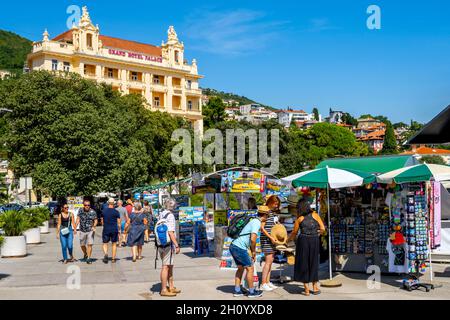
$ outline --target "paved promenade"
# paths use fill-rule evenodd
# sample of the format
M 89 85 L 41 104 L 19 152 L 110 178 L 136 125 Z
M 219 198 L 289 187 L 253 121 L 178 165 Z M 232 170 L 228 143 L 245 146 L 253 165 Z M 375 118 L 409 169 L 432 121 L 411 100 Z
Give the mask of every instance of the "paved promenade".
M 64 265 L 60 262 L 61 256 L 59 241 L 55 237 L 55 229 L 51 229 L 51 234 L 42 235 L 42 244 L 28 246 L 29 256 L 18 259 L 0 259 L 0 299 L 104 299 L 108 300 L 139 299 L 150 300 L 163 299 L 159 294 L 159 276 L 160 260 L 155 270 L 155 249 L 153 243 L 145 245 L 143 253 L 144 260 L 132 263 L 130 248 L 118 248 L 118 260 L 116 264 L 104 264 L 101 260 L 103 256 L 100 236 L 97 235 L 93 255 L 97 259 L 91 266 L 79 261 L 72 264 Z M 366 275 L 356 274 L 337 275 L 343 285 L 339 288 L 323 288 L 320 296 L 304 297 L 301 293 L 300 285 L 296 283 L 285 284 L 278 290 L 264 294 L 263 299 L 308 299 L 312 300 L 333 299 L 450 299 L 450 265 L 434 264 L 435 282 L 443 286 L 429 293 L 415 291 L 410 293 L 400 289 L 399 277 L 383 276 L 380 289 L 367 289 Z M 191 249 L 183 249 L 181 254 L 176 257 L 175 278 L 177 287 L 184 292 L 174 299 L 200 300 L 209 299 L 237 299 L 232 297 L 234 271 L 219 270 L 219 262 L 216 258 L 194 256 Z M 81 289 L 69 289 L 66 284 L 71 274 L 66 271 L 73 266 L 79 266 L 81 273 Z M 74 237 L 75 253 L 76 258 L 82 257 L 78 242 L 78 237 Z M 292 269 L 282 271 L 286 275 L 292 275 Z M 326 278 L 327 270 L 321 270 L 321 277 Z

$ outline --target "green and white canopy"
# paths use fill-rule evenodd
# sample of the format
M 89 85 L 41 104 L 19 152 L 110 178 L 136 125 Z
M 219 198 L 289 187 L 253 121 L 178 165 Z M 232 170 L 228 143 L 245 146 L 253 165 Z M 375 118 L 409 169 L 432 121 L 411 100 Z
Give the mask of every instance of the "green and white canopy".
M 349 187 L 354 187 L 373 182 L 375 181 L 375 175 L 355 170 L 338 169 L 326 167 L 323 168 L 307 171 L 283 178 L 282 181 L 285 184 L 296 188 L 302 186 L 306 187 L 325 188 L 329 187 L 333 189 Z
M 381 175 L 377 177 L 377 182 L 382 183 L 389 184 L 393 182 L 400 184 L 405 183 L 419 182 L 428 181 L 432 179 L 436 181 L 443 181 L 450 180 L 450 166 L 439 165 L 431 164 L 420 164 L 395 170 Z

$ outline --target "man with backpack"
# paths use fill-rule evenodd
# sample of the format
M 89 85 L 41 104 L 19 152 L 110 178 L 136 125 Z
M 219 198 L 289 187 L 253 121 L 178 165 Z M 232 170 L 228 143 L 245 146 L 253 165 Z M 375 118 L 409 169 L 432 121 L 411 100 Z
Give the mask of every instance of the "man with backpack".
M 258 218 L 253 218 L 246 214 L 236 216 L 232 220 L 228 229 L 228 236 L 233 239 L 229 249 L 232 256 L 238 268 L 235 275 L 235 288 L 234 297 L 240 297 L 244 295 L 241 285 L 244 272 L 245 270 L 247 273 L 247 281 L 249 289 L 248 298 L 257 298 L 262 296 L 262 291 L 254 289 L 254 264 L 256 260 L 256 243 L 261 227 L 261 222 L 259 217 L 264 216 L 266 212 L 260 211 L 258 213 Z
M 173 271 L 174 263 L 174 256 L 180 253 L 180 249 L 176 235 L 176 222 L 174 214 L 174 211 L 176 207 L 176 201 L 170 197 L 165 203 L 165 210 L 160 212 L 158 221 L 155 227 L 155 240 L 158 251 L 157 258 L 159 254 L 162 261 L 162 267 L 160 276 L 161 280 L 161 290 L 160 295 L 166 297 L 173 297 L 182 292 L 174 287 Z

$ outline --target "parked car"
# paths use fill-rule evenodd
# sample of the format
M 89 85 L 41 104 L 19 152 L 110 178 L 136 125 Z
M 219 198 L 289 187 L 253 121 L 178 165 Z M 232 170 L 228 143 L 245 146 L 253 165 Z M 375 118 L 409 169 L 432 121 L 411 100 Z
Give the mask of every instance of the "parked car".
M 19 211 L 24 209 L 24 206 L 23 206 L 19 204 L 13 203 L 9 203 L 11 204 L 7 204 L 0 206 L 0 214 L 5 212 L 8 211 L 12 211 L 16 210 Z

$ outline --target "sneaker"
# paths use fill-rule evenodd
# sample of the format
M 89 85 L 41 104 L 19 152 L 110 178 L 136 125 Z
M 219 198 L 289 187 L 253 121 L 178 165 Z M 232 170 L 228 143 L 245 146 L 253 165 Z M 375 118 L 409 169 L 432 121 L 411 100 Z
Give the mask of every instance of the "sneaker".
M 243 286 L 241 286 L 241 290 L 244 295 L 248 295 L 249 291 L 249 289 Z
M 241 291 L 243 290 L 239 291 L 235 291 L 233 295 L 235 297 L 240 297 L 244 296 L 244 293 Z
M 262 291 L 258 290 L 254 290 L 254 292 L 253 293 L 249 293 L 248 296 L 248 298 L 257 298 L 262 297 L 263 293 Z
M 85 256 L 84 254 L 83 261 L 87 261 L 88 260 L 88 256 L 86 254 Z
M 103 259 L 103 263 L 107 264 L 108 262 L 108 255 L 105 255 Z
M 278 289 L 279 287 L 275 285 L 271 282 L 269 282 L 268 285 L 274 290 Z
M 266 283 L 266 284 L 261 285 L 260 289 L 263 291 L 272 291 L 274 290 L 270 285 Z

